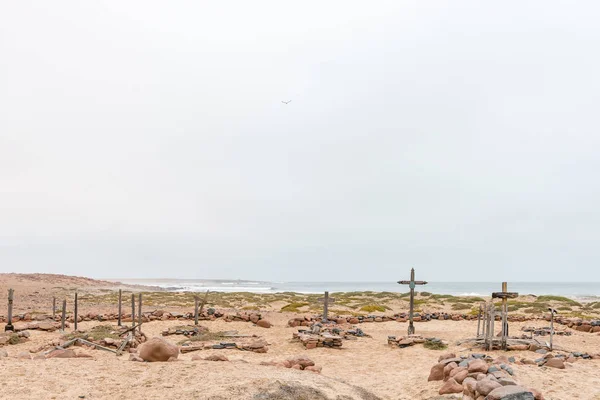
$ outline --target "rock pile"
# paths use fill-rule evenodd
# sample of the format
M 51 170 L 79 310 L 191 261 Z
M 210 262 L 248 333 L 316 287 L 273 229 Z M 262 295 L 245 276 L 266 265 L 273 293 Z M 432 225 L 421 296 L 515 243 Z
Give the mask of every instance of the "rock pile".
M 522 327 L 521 331 L 529 333 L 532 335 L 539 336 L 549 336 L 551 332 L 551 328 L 549 327 L 543 327 L 539 328 L 533 327 Z M 570 331 L 562 330 L 558 330 L 554 329 L 554 335 L 565 336 L 569 336 L 572 334 Z
M 448 344 L 447 342 L 442 340 L 438 338 L 430 337 L 432 338 L 424 338 L 423 336 L 415 334 L 397 337 L 395 336 L 388 336 L 388 345 L 395 346 L 402 348 L 408 347 L 417 344 L 430 343 L 445 348 Z
M 410 319 L 408 313 L 399 313 L 392 316 L 371 315 L 363 316 L 340 316 L 332 317 L 326 322 L 329 324 L 352 324 L 354 325 L 363 323 L 382 322 L 394 321 L 399 322 L 406 322 Z M 414 313 L 413 322 L 427 322 L 433 320 L 448 320 L 452 321 L 473 320 L 477 320 L 477 315 L 465 314 L 438 313 Z M 306 326 L 310 326 L 317 322 L 321 322 L 322 318 L 319 314 L 314 316 L 294 317 L 288 321 L 288 326 L 293 327 Z M 509 315 L 508 320 L 512 322 L 516 321 L 521 322 L 536 319 L 532 316 L 528 315 Z M 498 322 L 501 319 L 497 317 Z
M 314 361 L 306 357 L 302 356 L 298 356 L 296 357 L 287 359 L 283 361 L 279 361 L 261 362 L 261 365 L 274 366 L 310 371 L 317 373 L 321 373 L 322 367 L 315 365 Z
M 588 333 L 600 333 L 600 320 L 584 320 L 581 318 L 569 318 L 565 317 L 555 316 L 554 321 L 560 324 L 566 325 L 568 327 L 577 331 Z M 544 318 L 549 321 L 551 317 L 548 315 Z
M 543 396 L 539 391 L 520 386 L 514 378 L 514 371 L 510 364 L 515 361 L 513 357 L 509 358 L 501 356 L 494 360 L 484 354 L 473 354 L 469 356 L 458 357 L 452 352 L 439 357 L 437 364 L 431 368 L 428 381 L 444 381 L 439 391 L 440 395 L 462 393 L 464 400 L 473 400 L 477 399 L 496 400 L 508 399 L 519 400 L 544 400 Z
M 199 326 L 184 326 L 174 327 L 168 328 L 162 331 L 162 336 L 178 335 L 182 335 L 190 337 L 197 336 L 208 332 L 210 330 L 206 327 L 202 326 L 198 325 Z
M 271 324 L 263 322 L 259 324 L 257 323 L 263 319 L 261 314 L 254 312 L 248 313 L 244 312 L 240 312 L 233 314 L 226 314 L 213 308 L 210 308 L 197 316 L 199 320 L 215 320 L 221 318 L 227 322 L 238 321 L 251 322 L 263 327 L 271 326 Z M 50 325 L 44 325 L 40 322 L 39 327 L 35 327 L 35 323 L 28 325 L 32 327 L 23 327 L 23 329 L 28 329 L 53 330 L 60 329 L 60 324 L 61 316 L 57 314 L 55 317 L 48 315 L 34 315 L 27 313 L 13 316 L 13 323 L 21 321 L 29 322 L 32 321 L 42 321 L 45 323 L 53 323 L 54 329 L 49 328 Z M 158 310 L 151 312 L 142 312 L 142 322 L 146 322 L 160 320 L 164 321 L 173 320 L 194 320 L 194 313 L 190 312 L 185 313 L 169 312 L 162 310 Z M 104 314 L 92 313 L 78 315 L 78 322 L 87 321 L 114 321 L 118 320 L 118 313 L 106 313 Z M 132 318 L 131 314 L 122 314 L 122 322 L 132 322 Z M 74 323 L 74 316 L 71 314 L 67 314 L 67 322 Z M 0 322 L 6 322 L 6 318 L 0 315 Z M 136 323 L 139 317 L 136 316 Z M 43 327 L 49 327 L 45 329 Z
M 233 349 L 247 351 L 251 351 L 257 353 L 266 353 L 268 350 L 268 343 L 262 339 L 252 339 L 238 342 L 203 343 L 199 344 L 192 342 L 184 343 L 180 348 L 181 353 L 186 353 L 196 351 L 214 349 L 212 350 Z
M 0 332 L 0 346 L 19 344 L 25 341 L 30 337 L 30 333 L 27 331 L 20 331 L 15 333 L 10 331 L 8 332 Z
M 326 331 L 318 333 L 313 333 L 309 331 L 301 330 L 293 334 L 293 340 L 299 341 L 307 349 L 313 349 L 319 347 L 323 347 L 336 348 L 338 349 L 342 347 L 342 336 L 336 335 Z
M 52 320 L 45 320 L 43 321 L 26 323 L 14 324 L 15 333 L 16 332 L 27 330 L 39 330 L 51 332 L 61 329 L 61 322 L 56 322 Z M 70 327 L 69 323 L 65 321 L 65 326 L 66 328 Z

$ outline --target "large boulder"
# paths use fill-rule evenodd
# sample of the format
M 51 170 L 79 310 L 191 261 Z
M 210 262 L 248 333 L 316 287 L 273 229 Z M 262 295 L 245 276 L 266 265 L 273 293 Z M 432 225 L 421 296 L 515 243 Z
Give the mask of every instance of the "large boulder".
M 155 337 L 144 343 L 140 348 L 139 353 L 139 357 L 145 361 L 150 362 L 164 362 L 177 359 L 179 352 L 179 348 L 163 339 L 158 337 Z
M 486 400 L 536 400 L 532 392 L 520 386 L 510 385 L 512 386 L 503 386 L 492 391 L 487 395 Z

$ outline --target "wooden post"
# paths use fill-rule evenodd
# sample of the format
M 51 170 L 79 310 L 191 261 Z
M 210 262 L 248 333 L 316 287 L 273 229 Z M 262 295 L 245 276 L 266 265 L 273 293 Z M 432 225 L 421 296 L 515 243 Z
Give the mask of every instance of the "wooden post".
M 398 281 L 399 284 L 408 284 L 410 289 L 410 305 L 409 318 L 408 335 L 415 334 L 415 329 L 413 324 L 414 302 L 414 290 L 417 285 L 425 285 L 428 283 L 425 281 L 415 281 L 415 272 L 413 267 L 411 270 L 410 281 Z
M 139 293 L 138 310 L 138 317 L 139 331 L 141 335 L 142 315 L 142 293 Z
M 480 336 L 480 329 L 482 313 L 482 306 L 483 305 L 479 304 L 478 317 L 477 334 L 478 339 Z
M 553 325 L 554 319 L 554 315 L 558 312 L 554 309 L 549 307 L 549 311 L 551 312 L 551 316 L 550 335 L 550 351 L 553 351 L 553 343 L 554 327 L 554 323 Z
M 5 326 L 5 331 L 14 331 L 14 327 L 12 324 L 13 301 L 14 295 L 14 291 L 13 289 L 9 289 L 8 294 L 8 315 L 7 322 Z
M 132 321 L 132 326 L 135 326 L 135 296 L 132 292 L 131 299 L 131 303 L 132 311 L 131 315 Z
M 78 323 L 78 296 L 77 292 L 75 292 L 74 307 L 74 330 L 77 331 Z
M 327 291 L 325 291 L 324 296 L 324 303 L 323 316 L 323 320 L 327 321 L 328 317 L 328 310 L 329 296 L 329 292 Z
M 53 307 L 52 305 L 53 311 L 53 319 L 55 318 L 56 314 L 56 297 L 53 297 Z
M 194 321 L 195 325 L 198 325 L 198 320 L 199 302 L 199 297 L 196 295 L 194 296 L 195 304 Z
M 65 328 L 66 314 L 66 299 L 64 299 L 62 305 L 62 312 L 61 325 L 61 329 L 64 333 Z
M 317 299 L 318 301 L 323 303 L 324 304 L 323 309 L 322 322 L 327 322 L 328 320 L 328 305 L 335 302 L 335 298 L 331 298 L 329 297 L 329 293 L 330 292 L 326 291 L 324 292 L 324 296 L 323 298 L 319 298 Z
M 118 325 L 119 327 L 122 326 L 122 289 L 119 289 L 118 300 Z
M 502 334 L 501 343 L 501 347 L 503 350 L 507 350 L 508 327 L 507 314 L 507 298 L 503 296 L 502 301 L 501 317 L 502 325 L 501 336 Z M 502 282 L 502 292 L 507 293 L 508 291 L 507 286 L 507 282 Z
M 495 328 L 494 330 L 496 312 L 495 310 L 495 306 L 492 302 L 491 306 L 490 319 L 490 323 L 491 327 L 489 332 L 490 338 L 489 342 L 490 346 L 489 350 L 493 350 L 493 343 L 495 335 Z

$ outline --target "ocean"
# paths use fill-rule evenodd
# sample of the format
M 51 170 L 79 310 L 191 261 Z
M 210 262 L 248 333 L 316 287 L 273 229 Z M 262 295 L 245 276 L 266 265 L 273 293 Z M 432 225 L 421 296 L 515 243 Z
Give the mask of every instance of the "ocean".
M 400 285 L 394 282 L 280 282 L 233 280 L 168 279 L 128 279 L 130 280 L 119 280 L 124 283 L 157 286 L 172 291 L 179 291 L 202 292 L 207 291 L 269 293 L 288 292 L 309 293 L 338 292 L 369 291 L 380 292 L 384 291 L 393 292 L 408 292 L 408 285 Z M 508 282 L 508 290 L 523 295 L 560 295 L 583 301 L 600 301 L 600 282 L 575 282 L 571 283 L 543 282 Z M 493 292 L 501 291 L 501 282 L 430 282 L 424 286 L 417 286 L 417 291 L 425 291 L 438 294 L 448 294 L 458 296 L 489 296 Z

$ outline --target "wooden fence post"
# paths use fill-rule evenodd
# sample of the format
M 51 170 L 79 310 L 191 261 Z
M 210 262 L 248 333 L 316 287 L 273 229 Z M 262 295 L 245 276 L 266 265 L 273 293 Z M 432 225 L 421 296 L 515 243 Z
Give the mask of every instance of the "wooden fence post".
M 66 299 L 63 300 L 62 309 L 61 328 L 61 329 L 64 333 L 65 328 L 66 312 Z
M 195 304 L 194 321 L 195 325 L 198 325 L 199 306 L 199 299 L 197 295 L 194 296 Z
M 77 331 L 78 323 L 78 294 L 79 293 L 75 292 L 74 307 L 74 330 Z
M 131 315 L 132 321 L 132 326 L 135 326 L 135 294 L 132 293 L 131 298 L 131 303 L 132 311 Z
M 53 319 L 55 318 L 56 314 L 56 297 L 53 297 L 53 307 L 52 305 L 53 311 Z
M 142 327 L 141 329 L 142 321 L 142 293 L 139 293 L 138 310 L 138 322 L 140 335 L 142 332 Z
M 9 289 L 8 294 L 8 316 L 7 323 L 5 326 L 5 331 L 14 331 L 14 327 L 12 324 L 13 301 L 14 295 L 14 291 L 13 289 Z
M 122 320 L 121 322 L 122 314 L 122 289 L 119 289 L 118 300 L 118 325 L 119 327 L 122 326 Z

